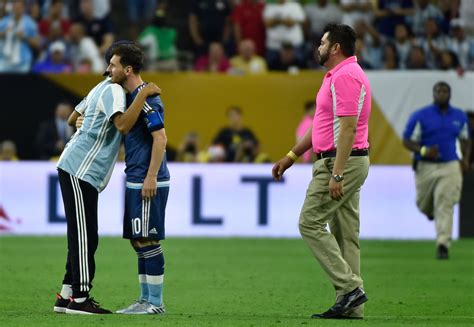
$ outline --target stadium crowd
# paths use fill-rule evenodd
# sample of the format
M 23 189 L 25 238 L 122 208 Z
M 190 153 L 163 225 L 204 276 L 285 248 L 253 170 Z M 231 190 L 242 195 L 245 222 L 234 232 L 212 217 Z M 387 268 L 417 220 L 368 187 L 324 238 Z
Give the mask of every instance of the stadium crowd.
M 126 38 L 136 40 L 147 52 L 147 70 L 161 71 L 191 70 L 238 74 L 264 73 L 269 70 L 295 72 L 301 69 L 319 69 L 313 58 L 313 53 L 327 23 L 343 23 L 351 25 L 357 32 L 357 61 L 366 69 L 456 69 L 461 71 L 474 69 L 474 1 L 462 0 L 269 0 L 172 0 L 118 0 L 113 2 L 109 0 L 0 0 L 0 72 L 19 73 L 74 73 L 103 72 L 105 65 L 103 54 L 114 40 Z
M 270 71 L 285 71 L 295 73 L 302 69 L 320 69 L 314 58 L 314 50 L 317 46 L 327 23 L 344 23 L 353 26 L 357 34 L 356 53 L 360 65 L 365 69 L 405 70 L 410 69 L 455 69 L 460 74 L 466 70 L 474 70 L 474 1 L 466 0 L 216 0 L 0 0 L 0 73 L 103 73 L 105 66 L 104 53 L 115 40 L 126 39 L 134 40 L 142 46 L 147 56 L 146 71 L 181 71 L 214 72 L 232 74 L 261 74 Z M 167 149 L 170 161 L 201 162 L 270 162 L 268 156 L 261 151 L 257 136 L 242 125 L 240 107 L 228 109 L 229 126 L 217 132 L 209 147 L 200 146 L 198 132 L 190 131 L 176 147 Z M 65 129 L 64 117 L 59 120 L 56 112 L 56 119 L 41 125 L 37 133 L 37 158 L 56 158 L 61 151 L 71 132 Z M 18 158 L 15 145 L 11 140 L 5 140 L 0 146 L 0 160 L 14 160 Z M 307 118 L 303 118 L 296 134 L 301 134 Z M 308 162 L 312 160 L 307 154 L 302 160 Z M 51 142 L 38 141 L 43 139 L 55 140 Z M 70 104 L 61 104 L 71 110 Z

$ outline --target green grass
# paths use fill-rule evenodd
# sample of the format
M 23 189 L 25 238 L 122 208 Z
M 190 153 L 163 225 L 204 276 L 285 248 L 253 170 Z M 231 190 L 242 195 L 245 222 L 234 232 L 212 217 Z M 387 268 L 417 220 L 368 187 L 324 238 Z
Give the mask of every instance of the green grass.
M 362 271 L 369 300 L 366 306 L 366 318 L 362 321 L 318 321 L 307 318 L 313 313 L 323 311 L 333 304 L 335 296 L 332 287 L 302 240 L 274 239 L 168 239 L 164 243 L 166 265 L 165 288 L 165 302 L 168 310 L 166 316 L 71 316 L 52 313 L 55 291 L 59 290 L 63 274 L 66 242 L 65 238 L 45 237 L 0 237 L 0 326 L 134 326 L 145 325 L 170 326 L 413 326 L 474 326 L 474 240 L 464 240 L 453 243 L 449 261 L 434 260 L 434 242 L 362 241 Z M 135 255 L 126 241 L 118 238 L 101 238 L 98 252 L 96 256 L 97 268 L 92 295 L 102 303 L 105 308 L 116 310 L 130 304 L 138 295 Z

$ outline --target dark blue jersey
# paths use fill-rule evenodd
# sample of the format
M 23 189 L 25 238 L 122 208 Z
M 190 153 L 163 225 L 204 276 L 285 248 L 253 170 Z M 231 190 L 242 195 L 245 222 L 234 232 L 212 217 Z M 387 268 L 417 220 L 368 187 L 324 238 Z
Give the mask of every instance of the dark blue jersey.
M 125 137 L 125 158 L 126 168 L 125 170 L 127 182 L 138 183 L 143 183 L 148 171 L 151 155 L 153 140 L 151 133 L 164 128 L 164 109 L 163 104 L 159 96 L 147 98 L 145 105 L 137 121 L 131 130 Z M 167 165 L 166 153 L 165 152 L 162 163 L 158 172 L 157 181 L 168 181 L 170 177 Z M 129 107 L 140 90 L 146 84 L 142 84 L 131 93 L 127 95 L 127 108 Z
M 459 139 L 469 139 L 469 130 L 467 114 L 460 109 L 450 106 L 444 114 L 436 104 L 433 104 L 416 111 L 412 114 L 407 124 L 403 137 L 404 139 L 414 141 L 418 143 L 422 146 L 432 146 L 437 145 L 440 156 L 436 161 L 445 162 L 462 159 L 462 154 Z M 415 156 L 416 160 L 422 159 L 418 152 Z

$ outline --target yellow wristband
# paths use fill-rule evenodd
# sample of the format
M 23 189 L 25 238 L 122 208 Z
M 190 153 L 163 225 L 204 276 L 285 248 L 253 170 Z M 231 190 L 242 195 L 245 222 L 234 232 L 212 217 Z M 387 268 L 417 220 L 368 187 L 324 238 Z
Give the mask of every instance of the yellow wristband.
M 426 146 L 422 146 L 420 149 L 420 154 L 423 158 L 425 156 L 427 152 L 427 148 Z
M 286 156 L 290 158 L 294 161 L 295 161 L 299 158 L 298 157 L 294 152 L 290 150 L 286 155 Z

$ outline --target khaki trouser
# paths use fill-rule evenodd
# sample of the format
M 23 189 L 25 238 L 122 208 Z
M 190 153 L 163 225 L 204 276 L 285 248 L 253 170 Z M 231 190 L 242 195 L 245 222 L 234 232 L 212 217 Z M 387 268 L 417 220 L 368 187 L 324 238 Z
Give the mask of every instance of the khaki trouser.
M 416 186 L 417 194 L 416 203 L 421 212 L 429 216 L 434 217 L 437 237 L 437 245 L 444 245 L 448 247 L 450 244 L 452 233 L 453 213 L 454 205 L 459 202 L 461 194 L 462 182 L 462 172 L 458 161 L 452 161 L 444 163 L 436 163 L 421 161 L 418 164 L 416 172 Z
M 306 196 L 300 216 L 299 225 L 300 233 L 315 257 L 329 277 L 336 291 L 337 296 L 348 293 L 358 287 L 363 287 L 363 282 L 360 276 L 359 218 L 359 204 L 360 190 L 368 174 L 369 162 L 369 157 L 349 157 L 344 173 L 344 195 L 341 201 L 332 200 L 329 194 L 329 183 L 335 158 L 327 158 L 316 161 L 313 166 L 313 177 L 309 185 Z M 363 316 L 363 306 L 355 309 L 354 316 Z M 326 229 L 327 224 L 329 224 L 331 232 Z

